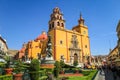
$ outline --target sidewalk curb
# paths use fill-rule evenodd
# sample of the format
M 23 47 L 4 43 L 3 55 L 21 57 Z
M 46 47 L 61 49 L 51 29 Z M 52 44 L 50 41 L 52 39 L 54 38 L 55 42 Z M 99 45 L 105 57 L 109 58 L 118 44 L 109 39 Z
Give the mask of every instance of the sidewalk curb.
M 93 77 L 92 80 L 96 80 L 95 79 L 98 73 L 98 69 L 97 71 Z
M 94 79 L 92 80 L 98 80 L 98 76 L 100 72 L 101 71 L 98 71 Z

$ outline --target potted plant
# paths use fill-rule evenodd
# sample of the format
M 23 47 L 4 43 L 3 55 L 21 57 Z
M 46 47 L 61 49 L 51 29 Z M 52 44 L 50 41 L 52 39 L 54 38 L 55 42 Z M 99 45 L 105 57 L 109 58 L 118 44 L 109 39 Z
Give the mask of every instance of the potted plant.
M 18 60 L 14 62 L 14 72 L 13 70 L 14 74 L 14 80 L 22 80 L 22 78 L 24 71 L 27 66 L 25 65 L 24 64 L 22 61 Z
M 6 55 L 5 54 L 4 59 L 6 61 L 5 68 L 6 66 L 5 71 L 7 75 L 11 75 L 13 70 L 13 68 L 11 68 L 10 64 L 11 66 L 10 62 L 11 62 L 10 56 Z

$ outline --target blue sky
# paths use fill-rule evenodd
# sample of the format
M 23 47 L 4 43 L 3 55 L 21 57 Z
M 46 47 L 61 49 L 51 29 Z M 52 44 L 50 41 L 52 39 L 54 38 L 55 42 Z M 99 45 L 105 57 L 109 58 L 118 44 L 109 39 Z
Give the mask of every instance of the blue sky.
M 116 46 L 117 42 L 116 29 L 118 22 L 120 18 L 120 4 L 119 6 L 120 0 L 0 0 L 0 33 L 4 39 L 5 38 L 7 41 L 8 47 L 11 49 L 19 49 L 21 48 L 23 43 L 26 42 L 28 42 L 30 40 L 34 40 L 37 36 L 41 34 L 42 31 L 48 31 L 48 22 L 50 18 L 50 14 L 52 13 L 53 8 L 57 7 L 56 6 L 60 8 L 64 15 L 64 19 L 66 20 L 66 28 L 68 29 L 72 29 L 72 27 L 78 24 L 78 20 L 81 12 L 84 19 L 85 19 L 85 23 L 88 27 L 89 28 L 89 32 L 91 51 L 92 55 L 104 54 L 108 54 L 109 52 L 109 48 L 113 48 Z

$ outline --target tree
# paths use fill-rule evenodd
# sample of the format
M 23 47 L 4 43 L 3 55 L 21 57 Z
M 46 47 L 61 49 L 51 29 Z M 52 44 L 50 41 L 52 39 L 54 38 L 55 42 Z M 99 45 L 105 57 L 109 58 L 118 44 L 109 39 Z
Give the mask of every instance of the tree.
M 73 65 L 76 66 L 78 65 L 78 61 L 74 61 Z
M 60 67 L 63 68 L 64 68 L 65 64 L 63 60 L 60 60 Z
M 31 80 L 38 80 L 39 78 L 39 74 L 40 64 L 38 59 L 32 59 L 30 66 L 30 74 Z
M 60 65 L 59 61 L 56 61 L 54 65 L 55 66 L 54 71 L 54 75 L 57 79 L 58 78 L 60 70 Z

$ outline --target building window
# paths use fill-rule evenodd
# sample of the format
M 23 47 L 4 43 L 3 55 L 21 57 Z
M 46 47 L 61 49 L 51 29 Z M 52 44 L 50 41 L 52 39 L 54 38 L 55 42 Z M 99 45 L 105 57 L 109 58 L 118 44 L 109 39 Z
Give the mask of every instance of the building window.
M 62 27 L 64 27 L 64 25 L 65 24 L 61 23 Z
M 85 48 L 87 48 L 87 45 L 85 45 Z
M 62 17 L 60 15 L 60 20 L 62 20 Z
M 52 28 L 54 28 L 54 22 L 52 22 Z
M 57 22 L 57 25 L 60 26 L 60 24 L 61 23 Z
M 30 43 L 29 47 L 32 48 L 31 44 Z
M 35 48 L 38 48 L 40 46 L 35 46 Z
M 59 19 L 59 16 L 57 16 L 57 19 Z
M 60 44 L 63 44 L 63 42 L 64 41 L 60 40 Z
M 49 24 L 49 29 L 51 29 L 51 24 Z

